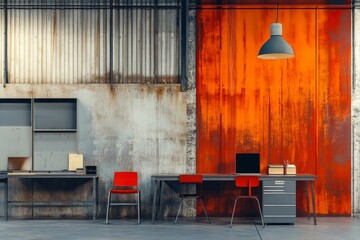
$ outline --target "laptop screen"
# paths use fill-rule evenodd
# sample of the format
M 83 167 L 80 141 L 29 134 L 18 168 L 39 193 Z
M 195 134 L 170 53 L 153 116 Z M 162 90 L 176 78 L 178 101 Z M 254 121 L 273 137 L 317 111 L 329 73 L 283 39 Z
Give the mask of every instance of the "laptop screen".
M 258 153 L 236 153 L 236 174 L 260 174 L 260 154 Z

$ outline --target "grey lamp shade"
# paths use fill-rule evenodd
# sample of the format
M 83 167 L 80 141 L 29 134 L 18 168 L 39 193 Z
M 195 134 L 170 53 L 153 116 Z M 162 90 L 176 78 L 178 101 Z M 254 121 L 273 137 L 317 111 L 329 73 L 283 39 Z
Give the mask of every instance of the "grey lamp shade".
M 292 48 L 291 47 L 282 37 L 282 24 L 280 23 L 273 23 L 270 28 L 271 36 L 269 40 L 264 43 L 259 52 L 257 57 L 261 59 L 285 59 L 289 58 L 294 57 L 294 53 Z

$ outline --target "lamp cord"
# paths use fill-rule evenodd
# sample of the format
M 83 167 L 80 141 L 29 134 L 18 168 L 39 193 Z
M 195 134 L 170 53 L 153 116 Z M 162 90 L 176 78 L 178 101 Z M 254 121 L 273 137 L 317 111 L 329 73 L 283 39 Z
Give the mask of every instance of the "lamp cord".
M 276 24 L 278 21 L 278 0 L 276 0 Z

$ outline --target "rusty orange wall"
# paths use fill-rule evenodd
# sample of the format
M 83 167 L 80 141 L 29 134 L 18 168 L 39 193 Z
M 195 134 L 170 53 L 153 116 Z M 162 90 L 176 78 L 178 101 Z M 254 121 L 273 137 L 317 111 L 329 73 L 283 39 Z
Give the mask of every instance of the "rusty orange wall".
M 312 8 L 304 9 L 280 9 L 279 14 L 279 22 L 283 24 L 283 37 L 293 46 L 295 58 L 287 60 L 261 60 L 256 58 L 258 51 L 270 34 L 270 25 L 275 19 L 274 9 L 235 9 L 197 9 L 197 173 L 233 173 L 235 168 L 234 157 L 236 152 L 261 152 L 261 172 L 266 173 L 267 164 L 278 164 L 287 159 L 296 164 L 298 173 L 318 174 L 315 184 L 317 212 L 321 215 L 351 215 L 351 116 L 350 112 L 351 100 L 351 9 L 341 9 Z M 212 216 L 230 214 L 233 201 L 233 185 L 207 185 L 207 206 Z M 298 183 L 297 214 L 301 216 L 305 214 L 304 186 Z

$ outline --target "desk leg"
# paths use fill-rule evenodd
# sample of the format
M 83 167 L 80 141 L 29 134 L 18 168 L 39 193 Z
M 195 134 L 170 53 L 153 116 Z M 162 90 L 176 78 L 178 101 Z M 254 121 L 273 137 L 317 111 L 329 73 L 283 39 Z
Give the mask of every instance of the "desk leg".
M 317 225 L 316 214 L 315 198 L 314 191 L 314 181 L 312 181 L 310 182 L 311 186 L 312 201 L 313 209 L 314 225 Z
M 154 191 L 153 192 L 153 199 L 152 214 L 152 223 L 154 223 L 156 211 L 156 201 L 157 195 L 156 197 L 157 193 L 157 182 L 155 178 L 153 178 Z
M 93 197 L 92 195 L 93 199 L 93 221 L 97 220 L 96 219 L 96 210 L 97 206 L 96 202 L 97 192 L 97 180 L 94 176 L 92 183 L 93 189 L 92 188 Z
M 4 182 L 4 217 L 5 221 L 8 221 L 8 179 L 5 179 Z
M 161 195 L 162 197 L 162 191 L 163 181 L 161 181 L 159 182 L 158 193 L 159 198 L 158 196 L 159 201 L 158 199 L 159 203 L 159 210 L 157 216 L 160 212 L 160 214 L 162 213 L 162 200 Z M 162 220 L 164 215 L 161 215 L 162 216 Z
M 308 183 L 309 182 L 305 181 L 305 187 L 306 199 L 307 209 L 308 219 L 310 219 L 310 211 L 309 200 L 308 187 Z

